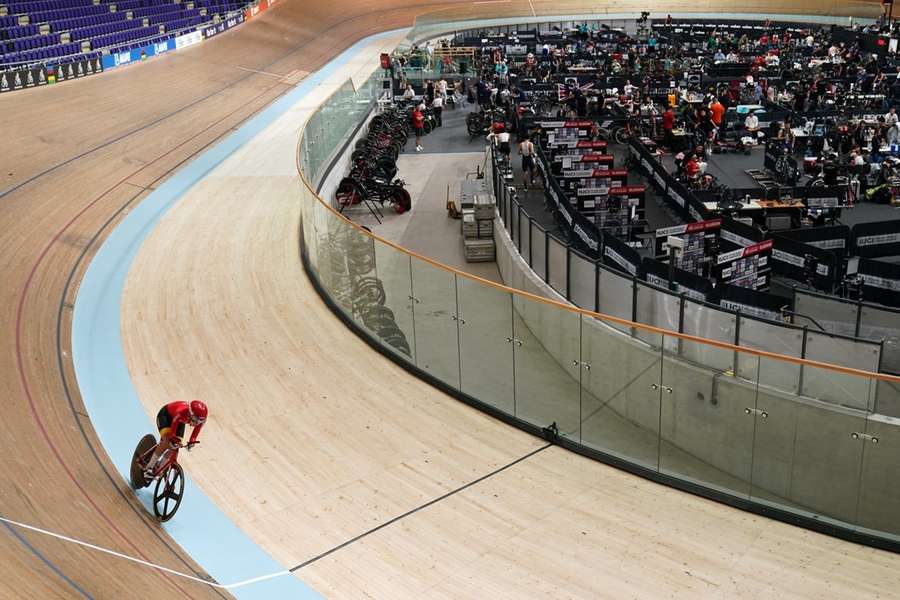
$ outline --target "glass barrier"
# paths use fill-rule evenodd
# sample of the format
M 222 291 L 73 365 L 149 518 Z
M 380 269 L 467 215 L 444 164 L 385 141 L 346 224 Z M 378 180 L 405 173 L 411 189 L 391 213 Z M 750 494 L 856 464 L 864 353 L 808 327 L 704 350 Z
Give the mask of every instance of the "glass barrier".
M 881 363 L 882 370 L 892 373 L 900 373 L 900 311 L 881 309 L 864 304 L 861 309 L 858 337 L 874 340 L 883 340 Z
M 755 319 L 741 315 L 739 337 L 740 346 L 798 358 L 803 357 L 804 329 L 794 328 Z M 782 361 L 772 365 L 766 375 L 769 385 L 784 391 L 799 393 L 800 379 L 800 365 L 792 362 Z M 759 369 L 757 356 L 738 353 L 738 374 L 742 377 L 750 377 Z
M 597 281 L 596 266 L 594 262 L 587 257 L 570 249 L 570 295 L 569 300 L 578 307 L 593 311 L 597 308 L 595 292 Z
M 535 221 L 531 221 L 530 226 L 531 237 L 529 246 L 531 253 L 531 257 L 530 264 L 531 268 L 541 280 L 547 281 L 546 256 L 546 231 L 539 225 Z
M 685 299 L 683 323 L 683 330 L 686 334 L 697 337 L 732 344 L 735 340 L 736 316 L 731 313 Z M 696 363 L 706 365 L 722 371 L 734 369 L 735 355 L 732 350 L 710 345 L 697 344 L 699 345 L 689 345 L 682 349 L 682 353 L 685 358 Z
M 636 280 L 635 310 L 636 322 L 642 323 L 670 331 L 679 331 L 681 316 L 681 298 L 642 281 Z M 668 337 L 666 349 L 674 352 L 678 351 L 678 338 Z M 655 338 L 656 334 L 639 328 L 635 333 L 640 339 Z
M 547 260 L 548 267 L 547 280 L 551 287 L 564 297 L 568 297 L 567 286 L 568 279 L 567 256 L 567 246 L 551 235 L 548 235 Z
M 900 472 L 900 420 L 873 412 L 885 406 L 900 413 L 900 378 L 803 360 L 803 330 L 783 328 L 711 308 L 685 298 L 664 293 L 605 268 L 599 268 L 600 310 L 606 314 L 593 313 L 484 281 L 413 254 L 354 225 L 316 196 L 304 173 L 300 188 L 302 252 L 306 271 L 334 306 L 401 363 L 413 366 L 452 389 L 530 425 L 543 428 L 555 423 L 561 436 L 590 450 L 688 482 L 729 498 L 746 500 L 887 540 L 900 540 L 900 478 L 889 475 Z M 344 85 L 308 123 L 298 149 L 298 166 L 317 173 L 354 127 L 339 135 L 323 131 L 323 123 L 345 122 L 349 113 L 363 119 L 373 91 Z M 532 264 L 550 260 L 549 282 L 565 291 L 566 249 L 553 241 L 545 257 L 544 231 L 520 216 L 518 203 L 510 201 L 509 220 L 515 239 L 531 239 Z M 872 370 L 876 357 L 862 355 L 854 345 L 833 345 L 829 336 L 807 333 L 806 356 L 850 361 Z M 591 277 L 596 264 L 574 252 L 568 258 L 571 270 Z M 593 309 L 593 287 L 579 287 L 573 274 L 571 294 Z M 633 308 L 643 318 L 662 329 L 631 322 Z M 734 347 L 736 334 L 758 349 Z
M 599 298 L 598 313 L 609 315 L 628 321 L 632 319 L 632 310 L 634 287 L 632 280 L 611 270 L 601 267 L 599 273 Z M 631 327 L 617 322 L 614 327 L 630 333 Z
M 857 306 L 851 303 L 843 302 L 815 295 L 806 294 L 798 292 L 794 296 L 794 324 L 816 328 L 822 328 L 829 332 L 843 335 L 852 336 L 856 334 Z

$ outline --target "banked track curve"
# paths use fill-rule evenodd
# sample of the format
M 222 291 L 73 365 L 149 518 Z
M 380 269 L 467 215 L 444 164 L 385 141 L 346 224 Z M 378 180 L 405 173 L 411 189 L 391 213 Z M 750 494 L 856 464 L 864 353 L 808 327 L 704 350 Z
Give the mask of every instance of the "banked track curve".
M 3 324 L 8 332 L 0 359 L 0 378 L 8 405 L 2 430 L 10 459 L 0 466 L 0 473 L 11 491 L 0 497 L 0 514 L 35 523 L 131 554 L 134 549 L 153 562 L 200 573 L 198 568 L 142 512 L 100 451 L 77 392 L 68 349 L 72 299 L 82 272 L 96 245 L 124 213 L 182 164 L 284 92 L 286 85 L 272 83 L 271 77 L 234 67 L 288 73 L 296 69 L 311 71 L 362 35 L 405 25 L 428 3 L 352 1 L 329 6 L 310 6 L 295 0 L 285 0 L 263 16 L 212 42 L 135 67 L 76 82 L 3 96 L 0 105 L 5 114 L 15 116 L 0 142 L 2 160 L 0 212 Z M 193 599 L 211 596 L 215 591 L 114 562 L 20 532 L 0 538 L 0 558 L 8 575 L 0 585 L 0 596 L 147 597 L 162 588 Z
M 6 330 L 13 331 L 0 363 L 0 375 L 12 406 L 3 426 L 19 460 L 7 462 L 4 475 L 18 493 L 0 496 L 0 514 L 52 528 L 160 564 L 206 576 L 158 527 L 110 468 L 84 413 L 69 358 L 70 310 L 79 279 L 98 242 L 127 210 L 183 164 L 284 93 L 290 86 L 253 71 L 313 70 L 357 39 L 382 29 L 410 24 L 419 7 L 407 4 L 359 2 L 342 6 L 358 14 L 321 11 L 287 0 L 259 18 L 208 44 L 140 66 L 69 84 L 3 97 L 0 107 L 18 117 L 0 143 L 7 186 L 0 193 L 0 222 L 3 226 L 4 301 Z M 94 556 L 6 527 L 9 534 L 0 539 L 0 561 L 15 566 L 0 587 L 11 586 L 4 596 L 144 597 L 166 587 L 180 597 L 224 596 L 220 591 Z M 81 114 L 59 110 L 61 106 L 107 96 L 128 118 L 113 121 L 106 130 L 96 124 L 110 115 L 93 105 Z M 98 139 L 105 140 L 66 158 L 66 138 L 79 141 L 70 148 L 75 151 Z M 167 97 L 174 77 L 187 90 L 179 98 Z M 59 125 L 59 138 L 33 131 L 40 121 L 48 131 Z M 53 118 L 65 112 L 66 119 L 84 126 L 63 128 Z M 284 30 L 296 23 L 306 23 L 287 35 Z M 133 84 L 143 75 L 144 86 Z M 27 432 L 17 438 L 11 431 Z

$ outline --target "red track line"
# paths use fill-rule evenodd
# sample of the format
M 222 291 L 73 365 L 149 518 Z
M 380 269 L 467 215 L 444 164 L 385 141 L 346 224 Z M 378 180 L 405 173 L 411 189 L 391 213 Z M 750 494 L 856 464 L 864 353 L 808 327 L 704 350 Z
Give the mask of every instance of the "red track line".
M 138 546 L 119 529 L 106 514 L 94 501 L 75 476 L 50 436 L 38 411 L 26 377 L 23 359 L 21 332 L 26 298 L 37 270 L 52 247 L 67 230 L 86 212 L 108 194 L 132 177 L 196 138 L 229 117 L 248 104 L 253 102 L 281 84 L 276 83 L 184 141 L 158 156 L 150 162 L 129 174 L 96 197 L 67 222 L 53 237 L 44 248 L 31 269 L 19 298 L 16 316 L 15 344 L 17 363 L 20 379 L 34 419 L 44 439 L 59 463 L 71 480 L 90 504 L 101 517 L 142 559 L 148 560 Z M 158 572 L 159 576 L 170 583 L 187 597 L 193 597 L 168 577 Z

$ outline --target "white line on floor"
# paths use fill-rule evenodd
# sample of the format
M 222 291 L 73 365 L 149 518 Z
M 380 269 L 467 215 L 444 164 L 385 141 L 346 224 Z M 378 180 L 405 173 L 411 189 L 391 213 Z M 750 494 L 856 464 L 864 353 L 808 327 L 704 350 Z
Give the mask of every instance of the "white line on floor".
M 225 585 L 210 581 L 191 575 L 180 572 L 136 558 L 79 540 L 2 517 L 0 517 L 0 521 L 25 529 L 53 537 L 68 542 L 131 561 L 139 564 L 220 589 L 233 589 L 277 577 L 291 574 L 288 570 L 284 570 L 269 574 Z
M 529 0 L 529 3 L 533 16 L 536 17 L 536 13 L 532 0 Z
M 269 76 L 281 79 L 287 76 L 285 75 L 279 74 L 265 71 L 248 68 L 240 66 L 236 66 L 236 68 L 241 70 L 255 73 Z

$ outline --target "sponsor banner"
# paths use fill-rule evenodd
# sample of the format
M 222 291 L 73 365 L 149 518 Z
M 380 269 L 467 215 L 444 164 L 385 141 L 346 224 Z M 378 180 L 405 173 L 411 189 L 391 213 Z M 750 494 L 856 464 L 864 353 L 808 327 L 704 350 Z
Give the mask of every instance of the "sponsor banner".
M 725 308 L 732 310 L 739 311 L 744 314 L 746 314 L 775 321 L 783 321 L 783 318 L 781 314 L 775 311 L 769 310 L 759 307 L 741 303 L 731 300 L 724 299 L 720 301 L 720 305 Z
M 751 246 L 758 242 L 740 235 L 726 228 L 722 228 L 720 234 L 721 239 L 726 240 L 738 246 L 745 247 Z
M 54 74 L 56 81 L 62 81 L 79 78 L 101 72 L 103 68 L 101 59 L 95 57 L 95 59 L 80 61 L 58 65 L 55 69 Z
M 679 206 L 683 208 L 685 205 L 685 201 L 683 197 L 679 194 L 671 187 L 667 189 L 668 196 Z
M 48 82 L 48 71 L 46 66 L 43 66 L 11 71 L 0 72 L 0 93 L 10 92 L 22 89 L 46 85 Z
M 810 241 L 804 242 L 812 246 L 827 250 L 832 249 L 842 249 L 846 248 L 846 240 L 842 238 L 843 239 L 834 239 L 826 240 Z
M 856 246 L 861 247 L 879 245 L 900 242 L 900 233 L 888 233 L 890 234 L 872 235 L 861 236 L 856 238 Z
M 618 264 L 634 277 L 637 273 L 637 266 L 624 258 L 616 251 L 607 245 L 604 249 L 604 254 Z
M 720 265 L 726 263 L 739 259 L 769 251 L 773 249 L 773 240 L 767 240 L 753 245 L 728 252 L 722 253 L 717 256 L 716 264 Z M 801 258 L 801 267 L 804 261 Z
M 202 28 L 202 35 L 204 39 L 208 39 L 232 28 L 244 22 L 245 18 L 244 15 L 239 13 L 224 20 L 217 24 Z
M 633 186 L 615 187 L 609 189 L 608 193 L 611 195 L 634 195 L 641 194 L 645 193 L 645 186 L 641 185 L 637 185 Z
M 706 295 L 690 288 L 684 286 L 677 282 L 673 282 L 674 286 L 674 291 L 679 294 L 683 294 L 689 298 L 701 301 L 706 301 Z M 664 289 L 668 289 L 668 280 L 649 273 L 645 276 L 648 282 L 656 286 Z
M 655 237 L 666 237 L 670 235 L 680 235 L 686 233 L 695 233 L 715 230 L 720 228 L 722 223 L 722 219 L 711 219 L 713 220 L 700 221 L 682 225 L 678 225 L 665 228 L 660 228 L 656 230 Z M 636 187 L 644 187 L 642 186 L 633 186 Z
M 772 254 L 773 260 L 786 263 L 802 269 L 805 265 L 805 261 L 804 257 L 797 256 L 781 250 L 775 249 Z M 823 264 L 819 262 L 816 269 L 817 274 L 828 277 L 829 272 L 828 265 Z
M 199 43 L 203 40 L 203 34 L 199 31 L 195 31 L 182 35 L 175 38 L 175 48 L 179 50 L 186 47 Z
M 867 286 L 879 288 L 894 291 L 900 291 L 900 281 L 893 279 L 866 274 L 859 274 L 859 276 Z

